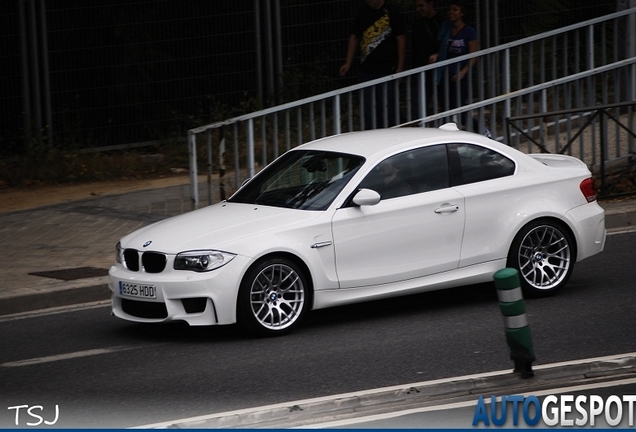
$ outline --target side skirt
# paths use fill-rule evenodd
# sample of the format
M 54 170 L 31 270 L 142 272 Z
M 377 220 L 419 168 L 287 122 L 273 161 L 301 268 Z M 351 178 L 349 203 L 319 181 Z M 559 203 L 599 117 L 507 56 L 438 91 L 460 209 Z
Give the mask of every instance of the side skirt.
M 356 288 L 325 290 L 315 290 L 314 295 L 314 304 L 313 309 L 320 309 L 348 304 L 413 294 L 450 288 L 466 285 L 489 282 L 493 281 L 493 274 L 506 266 L 506 259 L 503 259 L 457 269 L 420 278 L 407 280 L 394 283 Z

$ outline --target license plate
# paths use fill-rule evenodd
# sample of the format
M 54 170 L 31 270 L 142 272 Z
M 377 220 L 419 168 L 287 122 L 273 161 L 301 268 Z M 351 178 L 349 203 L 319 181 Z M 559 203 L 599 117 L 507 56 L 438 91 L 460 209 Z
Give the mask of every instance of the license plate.
M 156 291 L 156 287 L 152 285 L 135 284 L 119 281 L 119 291 L 120 295 L 132 297 L 153 299 L 157 299 Z

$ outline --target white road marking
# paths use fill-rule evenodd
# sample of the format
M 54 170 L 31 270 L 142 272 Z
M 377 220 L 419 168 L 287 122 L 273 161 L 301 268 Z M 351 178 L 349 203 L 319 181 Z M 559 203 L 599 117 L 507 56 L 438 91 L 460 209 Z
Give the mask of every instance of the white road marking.
M 0 367 L 6 367 L 4 368 L 29 366 L 39 364 L 59 361 L 105 354 L 130 350 L 140 348 L 135 346 L 118 346 L 114 347 L 88 350 L 56 355 L 8 362 L 0 364 Z
M 0 322 L 12 321 L 37 317 L 53 315 L 76 311 L 79 310 L 85 310 L 110 306 L 111 302 L 110 300 L 100 300 L 100 301 L 71 305 L 62 306 L 36 310 L 17 313 L 0 316 Z

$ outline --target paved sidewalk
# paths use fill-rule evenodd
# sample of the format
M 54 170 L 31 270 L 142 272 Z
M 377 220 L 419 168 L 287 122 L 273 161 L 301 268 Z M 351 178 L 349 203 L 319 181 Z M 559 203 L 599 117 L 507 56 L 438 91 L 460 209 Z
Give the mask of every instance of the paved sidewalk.
M 109 299 L 106 275 L 115 258 L 115 245 L 122 236 L 136 229 L 167 217 L 190 211 L 192 207 L 188 184 L 160 189 L 147 190 L 118 195 L 92 198 L 28 210 L 4 213 L 0 202 L 0 243 L 2 247 L 0 263 L 0 315 L 5 315 L 40 309 Z M 606 210 L 606 225 L 609 230 L 629 228 L 636 225 L 636 199 L 617 202 L 600 203 Z M 203 184 L 200 191 L 208 190 Z
M 146 190 L 119 195 L 103 196 L 27 210 L 3 213 L 0 203 L 0 241 L 2 245 L 0 264 L 0 315 L 4 315 L 33 310 L 108 299 L 107 273 L 115 258 L 115 245 L 122 236 L 141 227 L 168 217 L 190 211 L 192 206 L 188 184 L 166 188 Z

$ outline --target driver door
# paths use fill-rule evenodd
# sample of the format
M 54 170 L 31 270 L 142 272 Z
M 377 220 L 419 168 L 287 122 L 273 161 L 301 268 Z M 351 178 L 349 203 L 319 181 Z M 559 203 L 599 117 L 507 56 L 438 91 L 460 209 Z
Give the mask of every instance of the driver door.
M 422 277 L 457 268 L 459 261 L 465 221 L 464 200 L 463 196 L 448 186 L 448 167 L 445 144 L 413 150 L 394 156 L 394 165 L 399 167 L 399 173 L 411 187 L 411 192 L 405 195 L 383 199 L 375 205 L 356 206 L 352 205 L 337 209 L 332 220 L 332 225 L 337 273 L 341 288 L 352 288 L 391 283 Z M 371 184 L 365 180 L 360 185 Z M 373 169 L 369 176 L 375 175 Z

